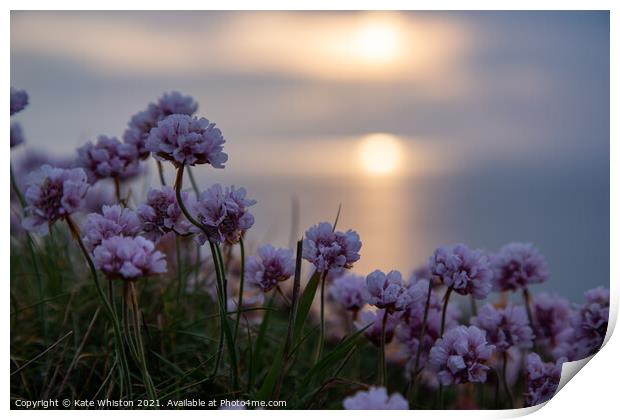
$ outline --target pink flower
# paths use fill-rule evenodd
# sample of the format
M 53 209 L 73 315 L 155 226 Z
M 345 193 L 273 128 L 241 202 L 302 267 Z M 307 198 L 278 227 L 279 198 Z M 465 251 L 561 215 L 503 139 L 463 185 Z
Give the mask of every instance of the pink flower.
M 216 168 L 224 168 L 224 164 L 228 159 L 227 154 L 223 152 L 223 145 L 225 141 L 219 128 L 204 118 L 197 119 L 184 114 L 173 114 L 160 121 L 157 126 L 152 129 L 146 142 L 146 149 L 153 153 L 154 157 L 159 160 L 167 160 L 172 162 L 175 166 L 203 164 L 209 164 Z
M 509 243 L 500 249 L 500 250 L 492 259 L 492 265 L 494 272 L 494 284 L 493 289 L 496 291 L 516 290 L 526 288 L 529 284 L 542 283 L 547 279 L 548 273 L 546 263 L 543 257 L 532 244 L 522 243 Z
M 150 275 L 162 273 L 166 272 L 166 262 L 164 254 L 156 250 L 153 242 L 141 237 L 131 237 L 115 236 L 104 240 L 93 251 L 93 259 L 95 266 L 111 278 L 120 278 L 126 280 L 131 280 Z
M 190 223 L 183 214 L 177 201 L 175 192 L 170 186 L 164 186 L 160 189 L 151 189 L 148 194 L 146 203 L 140 205 L 137 210 L 138 215 L 143 228 L 145 237 L 155 242 L 159 240 L 165 234 L 173 231 L 179 234 L 185 234 L 189 232 L 191 227 Z M 189 194 L 182 192 L 182 196 L 183 202 L 191 206 L 191 202 Z
M 258 249 L 258 256 L 253 256 L 248 259 L 246 266 L 245 276 L 249 283 L 259 288 L 264 292 L 267 292 L 274 288 L 278 283 L 288 280 L 295 272 L 295 261 L 292 250 L 286 249 L 277 249 L 270 245 L 264 245 Z
M 362 244 L 357 233 L 353 230 L 349 230 L 345 232 L 334 231 L 331 224 L 323 222 L 313 226 L 307 230 L 303 244 L 303 258 L 314 264 L 318 272 L 324 272 L 332 270 L 336 272 L 351 268 L 354 262 L 358 261 L 360 257 L 359 251 L 360 251 Z
M 11 116 L 20 111 L 24 109 L 28 104 L 28 94 L 23 90 L 19 90 L 12 87 L 10 89 L 10 114 Z
M 197 239 L 202 245 L 208 240 L 215 243 L 226 241 L 230 243 L 236 243 L 246 231 L 254 225 L 254 217 L 249 211 L 249 207 L 255 204 L 256 200 L 246 199 L 246 189 L 232 186 L 224 189 L 219 184 L 215 184 L 201 194 L 198 200 L 190 204 L 192 215 L 207 229 L 207 235 L 199 228 L 192 226 L 192 231 L 198 233 Z
M 330 288 L 330 293 L 333 298 L 346 309 L 349 310 L 356 311 L 362 308 L 368 301 L 368 293 L 364 277 L 348 273 L 335 279 Z
M 124 208 L 118 205 L 111 206 L 105 205 L 102 208 L 102 214 L 96 213 L 90 213 L 87 217 L 84 229 L 85 234 L 84 239 L 84 244 L 91 252 L 96 247 L 100 245 L 103 240 L 116 236 L 123 236 L 134 237 L 140 232 L 141 228 L 140 222 L 136 213 L 128 208 Z
M 371 387 L 366 391 L 358 391 L 355 395 L 346 398 L 343 402 L 343 407 L 347 410 L 409 410 L 409 405 L 405 398 L 397 392 L 389 396 L 388 397 L 387 390 L 383 387 Z
M 443 386 L 473 382 L 482 383 L 486 382 L 488 368 L 487 364 L 496 346 L 488 344 L 484 332 L 474 326 L 467 327 L 463 326 L 458 326 L 447 331 L 442 338 L 438 339 L 430 351 L 429 362 L 432 369 L 436 371 L 440 382 Z
M 82 204 L 89 187 L 84 171 L 80 168 L 72 169 L 55 168 L 44 164 L 41 169 L 32 174 L 27 185 L 24 197 L 27 205 L 25 209 L 26 216 L 22 222 L 24 229 L 43 235 L 49 233 L 49 226 L 59 219 L 66 217 L 78 210 Z
M 390 271 L 387 275 L 379 270 L 375 270 L 366 277 L 367 288 L 368 292 L 368 303 L 379 308 L 385 308 L 390 312 L 397 311 L 401 311 L 407 308 L 412 301 L 412 296 L 408 293 L 408 289 L 403 286 L 402 277 L 400 271 Z
M 131 146 L 135 151 L 140 159 L 146 159 L 150 153 L 146 148 L 145 144 L 150 132 L 152 128 L 157 126 L 158 122 L 170 115 L 175 114 L 183 114 L 191 116 L 197 111 L 198 105 L 192 97 L 183 95 L 178 92 L 165 93 L 156 103 L 150 103 L 146 110 L 139 112 L 131 118 L 128 129 L 124 132 L 123 139 L 124 143 Z
M 532 347 L 534 335 L 530 326 L 525 309 L 522 307 L 509 304 L 504 308 L 498 309 L 487 303 L 479 312 L 478 315 L 471 319 L 471 324 L 476 326 L 485 331 L 488 342 L 495 345 L 498 350 L 505 351 L 514 346 L 515 347 L 525 349 Z
M 77 166 L 84 168 L 91 183 L 106 178 L 115 178 L 121 180 L 125 180 L 137 175 L 140 171 L 139 161 L 133 149 L 126 146 L 117 139 L 113 137 L 99 136 L 96 143 L 89 142 L 78 150 Z
M 527 373 L 526 380 L 527 386 L 527 390 L 524 396 L 526 406 L 534 406 L 547 401 L 552 398 L 556 391 L 561 377 L 562 365 L 565 359 L 561 359 L 553 363 L 543 363 L 539 355 L 535 353 L 530 353 L 527 357 L 526 363 Z
M 446 286 L 450 287 L 457 293 L 463 295 L 471 295 L 477 299 L 483 299 L 487 297 L 491 290 L 493 277 L 488 258 L 480 251 L 469 249 L 465 244 L 457 244 L 452 246 L 445 246 L 437 249 L 429 261 L 429 267 L 432 275 L 439 277 Z

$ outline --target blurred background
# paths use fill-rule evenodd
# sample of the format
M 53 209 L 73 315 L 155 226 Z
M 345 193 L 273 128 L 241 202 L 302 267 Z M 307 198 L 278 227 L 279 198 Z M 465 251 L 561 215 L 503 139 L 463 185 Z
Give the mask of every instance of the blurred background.
M 225 170 L 195 167 L 201 187 L 216 182 L 245 186 L 258 203 L 253 210 L 257 221 L 247 240 L 255 246 L 267 241 L 280 246 L 289 245 L 295 199 L 299 209 L 299 235 L 312 223 L 334 220 L 339 204 L 343 205 L 339 228 L 358 230 L 363 241 L 362 258 L 353 270 L 363 275 L 374 269 L 399 269 L 406 275 L 425 262 L 436 246 L 460 242 L 492 252 L 508 241 L 532 241 L 548 259 L 552 279 L 536 288 L 552 290 L 580 302 L 583 291 L 609 282 L 609 14 L 605 12 L 65 12 L 11 12 L 11 85 L 28 91 L 31 105 L 12 119 L 22 123 L 27 144 L 11 152 L 14 161 L 32 149 L 60 158 L 73 156 L 77 147 L 101 134 L 121 136 L 131 116 L 169 90 L 192 95 L 200 103 L 199 114 L 217 123 L 223 131 L 230 159 Z M 158 183 L 154 165 L 138 188 L 139 195 Z

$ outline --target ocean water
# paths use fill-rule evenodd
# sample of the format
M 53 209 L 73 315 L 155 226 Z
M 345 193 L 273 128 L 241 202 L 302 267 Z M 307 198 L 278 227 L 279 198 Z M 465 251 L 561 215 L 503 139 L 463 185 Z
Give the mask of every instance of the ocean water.
M 323 221 L 333 221 L 339 205 L 343 205 L 338 229 L 354 229 L 360 234 L 363 244 L 360 260 L 353 271 L 364 275 L 375 269 L 389 270 L 398 268 L 406 276 L 425 262 L 437 246 L 459 242 L 493 252 L 509 241 L 533 242 L 547 258 L 551 277 L 545 284 L 533 286 L 533 291 L 544 290 L 558 293 L 576 302 L 581 301 L 584 291 L 600 285 L 609 287 L 609 167 L 574 168 L 503 168 L 459 174 L 384 178 L 320 176 L 312 177 L 288 174 L 280 176 L 242 175 L 231 176 L 219 171 L 201 171 L 197 177 L 202 187 L 217 182 L 247 187 L 249 196 L 258 201 L 253 210 L 257 221 L 247 239 L 250 249 L 267 242 L 280 246 L 288 246 L 292 237 L 299 237 L 308 226 Z M 298 202 L 299 218 L 296 231 L 292 219 L 293 200 Z

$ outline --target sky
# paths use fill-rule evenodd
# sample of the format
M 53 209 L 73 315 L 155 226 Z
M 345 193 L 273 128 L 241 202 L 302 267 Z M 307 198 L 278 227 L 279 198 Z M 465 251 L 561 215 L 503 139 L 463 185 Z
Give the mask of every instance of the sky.
M 101 134 L 121 136 L 130 117 L 167 91 L 176 90 L 192 95 L 200 103 L 199 114 L 215 122 L 223 131 L 230 160 L 225 171 L 196 168 L 200 180 L 207 184 L 216 181 L 247 186 L 258 201 L 255 244 L 268 239 L 285 246 L 291 229 L 280 222 L 289 219 L 293 196 L 301 203 L 301 227 L 333 218 L 338 204 L 343 204 L 343 227 L 359 229 L 364 245 L 359 273 L 376 268 L 412 271 L 438 245 L 462 241 L 491 251 L 512 240 L 533 241 L 547 257 L 553 274 L 548 287 L 576 299 L 589 287 L 609 282 L 609 16 L 607 12 L 11 12 L 11 85 L 28 90 L 32 104 L 13 119 L 21 121 L 27 140 L 26 148 L 70 156 L 75 148 Z M 15 150 L 12 157 L 17 160 L 26 150 Z

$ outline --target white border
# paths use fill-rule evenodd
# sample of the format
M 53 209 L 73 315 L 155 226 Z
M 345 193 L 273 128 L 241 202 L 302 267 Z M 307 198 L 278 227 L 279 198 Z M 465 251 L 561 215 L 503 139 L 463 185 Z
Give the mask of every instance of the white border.
M 618 2 L 598 0 L 588 1 L 565 0 L 561 2 L 548 0 L 494 1 L 485 0 L 469 1 L 440 0 L 436 1 L 399 1 L 395 0 L 321 1 L 267 1 L 259 2 L 246 0 L 214 1 L 170 1 L 152 0 L 146 3 L 113 0 L 84 2 L 72 1 L 56 1 L 53 5 L 48 1 L 10 1 L 3 2 L 6 6 L 1 32 L 4 40 L 2 46 L 5 65 L 2 69 L 5 93 L 10 85 L 10 70 L 8 57 L 10 57 L 10 10 L 43 10 L 52 7 L 61 10 L 132 10 L 147 7 L 154 10 L 241 10 L 245 9 L 288 10 L 352 10 L 356 9 L 381 10 L 610 10 L 611 36 L 611 116 L 618 116 L 617 76 L 620 72 L 618 61 L 618 28 L 620 23 Z M 618 382 L 620 378 L 620 364 L 615 355 L 620 353 L 620 343 L 617 338 L 611 340 L 579 375 L 579 379 L 569 383 L 541 410 L 520 410 L 496 412 L 481 411 L 425 412 L 390 412 L 390 418 L 460 418 L 502 418 L 519 416 L 535 411 L 531 418 L 610 418 L 614 416 Z M 1 254 L 6 275 L 3 286 L 5 299 L 9 297 L 9 193 L 8 170 L 10 154 L 4 153 L 0 157 L 6 178 L 0 185 L 0 193 L 6 202 L 1 207 L 3 232 L 1 245 Z M 619 267 L 613 257 L 618 255 L 618 225 L 612 217 L 611 222 L 611 282 L 612 310 L 610 314 L 611 331 L 617 320 Z M 618 174 L 615 164 L 619 164 L 617 151 L 618 123 L 612 118 L 610 150 L 611 168 L 611 214 L 619 214 L 617 186 Z M 241 411 L 212 411 L 208 413 L 201 411 L 188 411 L 180 415 L 187 418 L 224 417 L 249 415 Z M 7 304 L 2 314 L 6 340 L 2 349 L 2 360 L 8 361 L 10 356 L 9 335 L 9 310 Z M 7 369 L 0 387 L 1 403 L 4 410 L 9 410 L 10 381 Z M 376 412 L 322 412 L 321 416 L 354 416 L 361 419 L 374 418 Z M 155 412 L 137 411 L 130 414 L 119 412 L 114 415 L 124 417 L 129 415 L 140 418 L 168 416 L 170 412 Z M 48 418 L 82 417 L 85 413 L 73 411 L 69 412 L 49 411 L 42 415 Z M 253 417 L 287 417 L 291 414 L 283 410 L 282 411 L 252 412 Z M 11 411 L 9 415 L 22 418 L 32 418 L 41 412 Z M 304 419 L 316 415 L 311 411 L 299 411 L 294 414 Z M 88 415 L 102 418 L 110 414 L 98 410 Z M 9 118 L 3 124 L 4 134 L 9 132 Z M 8 100 L 1 111 L 7 116 Z

